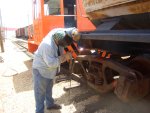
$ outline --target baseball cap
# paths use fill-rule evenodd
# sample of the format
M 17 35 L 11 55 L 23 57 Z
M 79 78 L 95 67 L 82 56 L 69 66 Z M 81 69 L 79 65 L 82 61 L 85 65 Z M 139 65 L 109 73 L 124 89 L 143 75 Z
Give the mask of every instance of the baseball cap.
M 58 30 L 54 35 L 55 40 L 59 40 L 64 38 L 66 34 L 63 30 Z

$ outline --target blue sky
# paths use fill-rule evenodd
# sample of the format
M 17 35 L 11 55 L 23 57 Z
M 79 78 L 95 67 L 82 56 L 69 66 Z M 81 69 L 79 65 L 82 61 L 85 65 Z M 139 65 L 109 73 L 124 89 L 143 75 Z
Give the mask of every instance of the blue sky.
M 26 26 L 32 23 L 32 0 L 0 0 L 0 6 L 2 18 L 2 22 L 3 26 L 13 28 L 17 28 Z

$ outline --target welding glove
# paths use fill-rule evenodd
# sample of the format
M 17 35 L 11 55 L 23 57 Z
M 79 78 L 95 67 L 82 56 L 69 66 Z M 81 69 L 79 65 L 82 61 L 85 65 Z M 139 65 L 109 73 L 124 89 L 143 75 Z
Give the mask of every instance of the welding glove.
M 68 60 L 72 59 L 72 55 L 71 52 L 67 52 L 65 55 L 66 59 Z
M 60 63 L 63 63 L 71 59 L 72 59 L 72 54 L 69 52 L 66 53 L 66 54 L 59 56 L 59 59 Z

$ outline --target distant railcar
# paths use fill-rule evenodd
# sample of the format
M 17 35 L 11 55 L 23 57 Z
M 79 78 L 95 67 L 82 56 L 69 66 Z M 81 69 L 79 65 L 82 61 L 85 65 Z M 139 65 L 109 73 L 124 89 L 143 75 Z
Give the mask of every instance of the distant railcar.
M 15 31 L 16 37 L 17 38 L 23 38 L 28 39 L 30 34 L 32 34 L 33 30 L 32 26 L 34 25 L 29 25 L 21 28 L 19 28 Z

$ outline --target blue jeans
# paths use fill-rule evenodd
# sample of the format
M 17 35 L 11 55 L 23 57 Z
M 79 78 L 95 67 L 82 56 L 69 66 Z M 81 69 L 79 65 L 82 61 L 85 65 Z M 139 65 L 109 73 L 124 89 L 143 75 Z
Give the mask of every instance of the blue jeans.
M 44 113 L 44 99 L 46 102 L 46 106 L 49 107 L 53 106 L 54 102 L 54 99 L 52 98 L 52 94 L 53 80 L 52 79 L 48 79 L 41 76 L 41 75 L 37 69 L 33 69 L 32 72 L 33 70 L 32 74 L 33 72 L 34 87 L 35 100 L 36 104 L 36 113 Z

